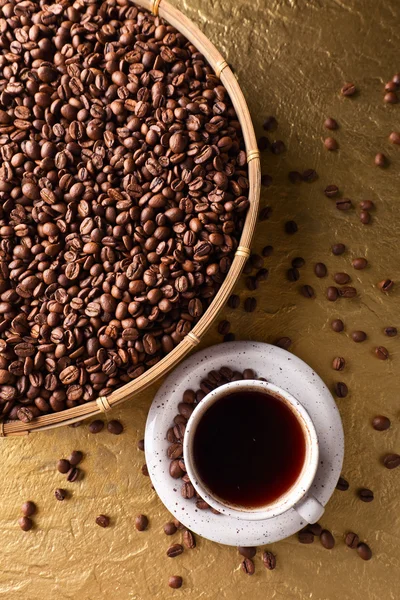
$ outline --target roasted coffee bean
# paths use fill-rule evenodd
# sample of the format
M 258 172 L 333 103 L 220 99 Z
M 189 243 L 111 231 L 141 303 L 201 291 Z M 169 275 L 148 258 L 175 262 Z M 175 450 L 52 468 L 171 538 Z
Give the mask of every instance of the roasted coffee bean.
M 101 420 L 98 419 L 93 421 L 89 424 L 89 429 L 90 433 L 96 434 L 102 431 L 104 427 L 104 422 Z
M 276 557 L 272 552 L 268 551 L 264 551 L 262 555 L 262 560 L 265 567 L 269 570 L 274 570 L 276 567 Z
M 344 198 L 336 200 L 336 207 L 338 210 L 345 211 L 350 210 L 352 207 L 352 202 L 350 199 L 346 198 Z
M 254 370 L 250 368 L 246 368 L 243 372 L 243 379 L 249 379 L 253 380 L 256 379 L 256 374 Z
M 339 146 L 337 141 L 335 138 L 331 137 L 327 137 L 324 141 L 324 145 L 327 150 L 332 151 L 333 151 L 337 150 Z
M 173 521 L 173 522 L 175 526 L 178 530 L 184 530 L 185 528 L 179 520 L 175 518 Z
M 33 521 L 28 516 L 24 516 L 20 518 L 19 517 L 18 523 L 21 529 L 26 532 L 32 529 L 33 525 Z
M 370 200 L 364 200 L 359 203 L 360 208 L 365 211 L 369 211 L 374 209 L 375 208 L 374 203 Z
M 268 257 L 272 255 L 273 251 L 273 247 L 269 245 L 266 245 L 262 250 L 262 256 L 264 257 Z
M 96 524 L 103 528 L 107 528 L 110 524 L 110 518 L 106 515 L 100 514 L 102 515 L 97 516 L 95 520 Z
M 252 559 L 256 554 L 257 548 L 255 547 L 245 547 L 239 546 L 238 549 L 239 554 L 244 557 L 247 558 Z
M 381 360 L 387 360 L 389 357 L 389 352 L 386 347 L 381 346 L 379 346 L 375 348 L 375 353 L 378 359 L 379 358 Z
M 281 337 L 274 342 L 274 346 L 275 345 L 283 349 L 288 350 L 290 347 L 292 343 L 292 342 L 291 338 L 287 337 Z
M 24 502 L 21 508 L 22 513 L 25 517 L 29 517 L 35 514 L 37 510 L 35 503 L 31 501 L 26 501 L 28 502 Z
M 274 141 L 271 145 L 271 150 L 273 154 L 278 155 L 279 155 L 285 152 L 286 151 L 286 147 L 283 141 L 281 140 L 276 140 L 278 141 Z
M 265 120 L 263 124 L 263 129 L 267 131 L 274 131 L 277 129 L 278 125 L 278 123 L 275 117 L 273 116 L 268 116 Z
M 269 273 L 268 269 L 264 268 L 262 268 L 258 270 L 255 277 L 257 285 L 260 281 L 265 281 L 268 279 Z
M 345 97 L 349 97 L 354 96 L 357 92 L 356 86 L 352 83 L 346 83 L 341 89 L 341 95 Z
M 169 522 L 165 524 L 163 528 L 165 534 L 169 536 L 175 534 L 177 530 L 177 528 L 174 523 L 170 522 Z
M 349 275 L 347 273 L 339 272 L 334 275 L 334 280 L 337 284 L 342 285 L 349 283 L 351 279 Z
M 345 398 L 348 394 L 348 389 L 347 385 L 343 382 L 336 382 L 334 387 L 336 395 L 340 398 Z
M 244 303 L 244 307 L 245 311 L 251 313 L 255 311 L 257 304 L 256 298 L 252 297 L 247 297 Z
M 319 523 L 315 523 L 313 524 L 308 524 L 306 529 L 311 532 L 314 536 L 318 536 L 319 537 L 322 531 L 322 528 L 320 524 Z
M 259 149 L 261 153 L 262 152 L 268 149 L 271 145 L 269 139 L 265 136 L 263 136 L 259 138 L 257 144 Z
M 261 210 L 259 214 L 259 220 L 262 221 L 268 220 L 270 217 L 272 212 L 272 208 L 268 206 L 267 206 L 262 209 Z
M 359 537 L 356 533 L 352 532 L 348 532 L 345 537 L 345 542 L 348 547 L 353 549 L 357 548 L 359 541 Z
M 249 260 L 251 264 L 254 269 L 261 269 L 264 263 L 263 259 L 260 255 L 256 254 L 251 254 Z
M 385 279 L 378 283 L 378 285 L 379 289 L 383 292 L 388 292 L 393 288 L 394 284 L 394 282 L 393 281 L 389 279 Z
M 324 193 L 328 198 L 334 198 L 338 195 L 339 191 L 339 190 L 338 186 L 334 184 L 330 184 L 325 188 Z
M 370 213 L 367 211 L 361 211 L 360 216 L 360 221 L 364 224 L 369 224 L 371 217 Z
M 291 264 L 293 268 L 297 268 L 298 269 L 304 266 L 305 265 L 305 261 L 304 258 L 300 257 L 296 257 L 292 259 Z
M 108 432 L 109 432 L 115 435 L 120 435 L 123 431 L 123 425 L 117 420 L 112 420 L 108 422 L 107 427 Z
M 309 285 L 305 285 L 301 287 L 300 290 L 303 296 L 307 298 L 312 298 L 315 296 L 314 289 Z
M 255 569 L 254 562 L 249 558 L 245 558 L 242 563 L 241 566 L 242 566 L 242 570 L 248 575 L 253 575 L 255 571 Z
M 337 288 L 333 286 L 329 286 L 327 289 L 326 294 L 328 300 L 331 301 L 335 301 L 337 300 L 339 296 L 339 292 Z
M 178 556 L 183 553 L 184 549 L 182 545 L 177 543 L 178 544 L 174 544 L 168 548 L 167 552 L 167 556 L 173 558 Z
M 64 459 L 60 459 L 57 463 L 57 469 L 60 473 L 65 474 L 70 470 L 71 466 L 70 462 L 68 460 Z
M 392 132 L 389 136 L 389 140 L 394 144 L 399 145 L 400 143 L 400 133 L 398 132 Z
M 328 117 L 324 122 L 324 127 L 327 129 L 331 130 L 335 130 L 339 127 L 337 122 L 334 118 Z
M 372 424 L 373 428 L 378 431 L 385 431 L 390 428 L 391 423 L 389 418 L 385 416 L 381 415 L 379 415 L 373 418 Z
M 372 552 L 369 546 L 365 543 L 359 543 L 357 546 L 357 551 L 360 557 L 364 560 L 370 560 L 372 557 Z
M 195 490 L 193 486 L 190 482 L 186 482 L 182 484 L 181 490 L 181 494 L 183 498 L 188 499 L 192 499 L 195 495 Z
M 144 451 L 145 450 L 145 446 L 144 439 L 142 439 L 138 441 L 137 446 L 137 447 L 140 451 Z
M 225 320 L 218 322 L 218 325 L 217 329 L 219 334 L 221 335 L 225 335 L 229 333 L 231 326 L 230 322 L 226 320 Z
M 364 331 L 356 330 L 351 333 L 351 336 L 354 342 L 359 343 L 360 343 L 366 340 L 367 339 L 367 335 Z
M 80 469 L 76 467 L 73 467 L 68 471 L 67 476 L 67 481 L 71 482 L 75 482 L 76 481 L 80 478 L 81 474 L 81 473 Z
M 170 576 L 168 580 L 168 584 L 170 588 L 174 589 L 178 589 L 182 587 L 183 583 L 183 580 L 181 576 L 175 576 Z
M 298 226 L 296 222 L 292 220 L 285 222 L 285 232 L 288 234 L 293 234 L 297 232 L 298 230 Z
M 391 327 L 386 327 L 384 330 L 385 335 L 386 335 L 389 337 L 395 337 L 397 334 L 397 328 L 395 327 L 389 326 Z
M 188 530 L 185 530 L 183 534 L 183 541 L 185 546 L 189 549 L 194 549 L 196 546 L 196 541 L 194 536 L 193 533 Z
M 333 360 L 332 364 L 332 368 L 337 371 L 342 371 L 345 367 L 345 359 L 342 357 L 335 357 Z
M 374 495 L 372 491 L 366 488 L 361 488 L 363 489 L 358 490 L 358 495 L 361 501 L 368 503 L 373 501 L 374 497 Z
M 398 98 L 397 94 L 393 91 L 390 91 L 384 95 L 384 99 L 383 97 L 385 103 L 394 104 L 398 103 Z
M 305 544 L 309 544 L 314 542 L 314 536 L 312 532 L 307 530 L 303 530 L 298 533 L 298 539 L 300 543 Z
M 291 268 L 287 270 L 287 277 L 288 281 L 294 282 L 299 280 L 300 276 L 299 270 L 295 268 Z
M 316 171 L 313 169 L 305 169 L 307 170 L 303 171 L 302 176 L 303 181 L 310 183 L 311 183 L 317 180 L 318 179 L 318 175 Z
M 66 490 L 61 488 L 57 488 L 54 493 L 55 497 L 58 501 L 62 501 L 66 498 L 68 494 Z
M 347 491 L 349 487 L 349 484 L 346 479 L 345 479 L 341 476 L 341 478 L 340 476 L 337 484 L 335 488 L 341 491 Z
M 334 319 L 331 323 L 331 325 L 332 329 L 336 332 L 342 332 L 344 329 L 344 324 L 342 320 L 338 319 Z
M 336 244 L 335 243 L 332 247 L 332 253 L 335 255 L 340 255 L 344 253 L 346 249 L 346 247 L 344 244 L 340 243 Z
M 386 156 L 382 153 L 376 153 L 374 161 L 376 166 L 383 168 L 387 166 L 388 162 L 388 160 Z
M 316 263 L 314 267 L 314 272 L 317 277 L 321 278 L 325 277 L 327 273 L 327 269 L 325 264 L 323 263 Z
M 320 540 L 323 547 L 327 549 L 331 549 L 333 548 L 335 544 L 335 540 L 332 534 L 329 530 L 324 529 L 321 533 L 320 536 Z
M 148 519 L 145 515 L 141 514 L 135 517 L 135 526 L 138 531 L 143 531 L 147 529 L 148 525 Z
M 399 467 L 400 465 L 400 455 L 393 453 L 391 454 L 387 454 L 383 459 L 383 463 L 385 467 L 389 469 L 393 469 Z
M 233 309 L 235 309 L 239 307 L 240 305 L 240 298 L 238 295 L 234 294 L 233 294 L 229 297 L 228 302 L 228 306 Z
M 82 461 L 83 457 L 83 453 L 80 451 L 73 451 L 68 459 L 71 466 L 76 466 Z
M 290 182 L 294 184 L 298 184 L 302 182 L 302 176 L 300 172 L 296 171 L 290 171 L 288 174 L 288 178 Z
M 347 298 L 352 298 L 356 296 L 357 296 L 357 292 L 356 288 L 349 286 L 344 286 L 340 288 L 339 287 L 338 292 L 340 297 Z

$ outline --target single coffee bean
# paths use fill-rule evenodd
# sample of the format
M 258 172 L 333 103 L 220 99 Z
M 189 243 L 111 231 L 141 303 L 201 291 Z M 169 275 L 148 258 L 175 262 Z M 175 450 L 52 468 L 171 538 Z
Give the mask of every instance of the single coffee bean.
M 398 87 L 400 84 L 400 73 L 398 73 L 393 76 L 392 80 Z
M 300 257 L 296 257 L 292 259 L 291 264 L 293 268 L 297 268 L 298 269 L 304 266 L 305 265 L 305 261 L 304 258 Z
M 335 488 L 341 491 L 347 491 L 349 487 L 349 484 L 347 480 L 341 476 L 340 475 L 338 482 Z
M 400 133 L 398 132 L 392 132 L 389 137 L 390 142 L 391 142 L 394 144 L 399 145 L 400 143 Z
M 338 319 L 334 319 L 331 323 L 331 325 L 332 329 L 336 332 L 342 332 L 344 329 L 344 324 L 342 320 Z
M 301 287 L 300 290 L 303 296 L 307 298 L 312 298 L 315 296 L 314 289 L 309 285 L 305 285 Z
M 382 153 L 376 153 L 374 161 L 376 166 L 383 168 L 387 166 L 388 162 L 388 160 L 386 156 Z
M 388 292 L 393 288 L 394 284 L 394 282 L 393 281 L 389 279 L 385 279 L 378 283 L 378 285 L 379 289 L 383 292 Z
M 343 272 L 339 272 L 334 275 L 334 280 L 337 284 L 342 285 L 349 283 L 351 279 L 349 275 L 348 274 Z
M 356 330 L 351 333 L 351 336 L 354 342 L 359 343 L 363 342 L 367 339 L 367 335 L 364 331 Z
M 386 327 L 384 330 L 385 335 L 386 335 L 389 337 L 393 337 L 397 335 L 397 328 L 395 327 L 389 326 L 391 327 Z
M 327 269 L 325 264 L 323 263 L 316 263 L 314 269 L 315 275 L 320 278 L 321 278 L 325 277 L 327 273 Z
M 393 81 L 388 81 L 385 85 L 385 91 L 397 91 L 398 87 L 398 85 Z
M 81 470 L 80 469 L 76 467 L 73 467 L 68 471 L 67 476 L 67 481 L 72 482 L 74 482 L 78 480 L 81 474 Z
M 357 296 L 357 291 L 354 287 L 348 286 L 344 286 L 341 288 L 339 288 L 338 292 L 340 297 L 347 298 L 352 298 L 356 296 Z
M 298 226 L 296 222 L 292 220 L 285 222 L 285 232 L 288 234 L 293 234 L 297 232 L 298 230 Z
M 135 526 L 138 531 L 143 531 L 147 529 L 148 525 L 148 519 L 145 515 L 141 514 L 135 517 Z
M 290 347 L 292 343 L 292 342 L 291 338 L 287 337 L 281 337 L 274 342 L 274 346 L 275 345 L 283 349 L 288 350 Z
M 305 544 L 309 544 L 314 542 L 314 536 L 312 532 L 307 530 L 303 530 L 298 533 L 298 539 L 300 543 Z
M 371 217 L 370 213 L 367 211 L 361 211 L 360 216 L 360 220 L 364 225 L 369 224 Z
M 18 523 L 21 529 L 26 532 L 32 529 L 33 525 L 33 522 L 31 518 L 27 516 L 25 516 L 18 519 Z
M 345 97 L 351 97 L 355 95 L 357 91 L 356 86 L 352 83 L 346 83 L 341 89 L 341 95 Z
M 381 346 L 379 346 L 375 348 L 375 353 L 378 359 L 379 358 L 381 360 L 387 360 L 389 357 L 389 352 L 386 347 Z
M 252 271 L 252 266 L 249 260 L 248 260 L 244 266 L 243 270 L 243 274 L 250 274 Z
M 71 454 L 69 458 L 69 462 L 71 466 L 76 466 L 82 461 L 83 457 L 83 453 L 80 451 L 78 451 L 74 450 Z
M 263 136 L 258 139 L 258 149 L 262 152 L 268 149 L 271 145 L 269 139 L 265 136 Z
M 240 303 L 240 297 L 238 296 L 239 295 L 233 294 L 229 297 L 228 302 L 228 306 L 233 309 L 235 309 L 239 307 Z
M 374 498 L 374 495 L 372 491 L 366 488 L 361 488 L 363 489 L 358 490 L 358 495 L 361 501 L 362 500 L 364 502 L 369 503 L 367 502 L 372 502 Z
M 58 501 L 63 501 L 67 496 L 68 495 L 66 490 L 61 488 L 57 488 L 54 493 L 55 497 Z
M 352 262 L 352 266 L 357 270 L 361 270 L 367 267 L 368 263 L 367 259 L 363 258 L 354 258 Z
M 385 467 L 389 469 L 393 469 L 399 467 L 400 465 L 400 455 L 393 453 L 389 454 L 387 454 L 383 459 L 383 463 Z
M 163 528 L 165 534 L 169 536 L 175 534 L 177 530 L 177 528 L 173 522 L 169 522 L 165 524 Z
M 331 137 L 327 137 L 324 141 L 324 145 L 327 150 L 332 151 L 333 151 L 337 150 L 339 146 L 337 141 L 335 138 Z
M 256 274 L 256 280 L 257 286 L 260 281 L 265 281 L 268 279 L 269 273 L 268 269 L 264 268 L 262 268 L 258 270 Z
M 21 510 L 22 514 L 26 517 L 29 517 L 35 514 L 37 510 L 35 503 L 31 501 L 27 501 L 22 504 Z
M 339 127 L 337 122 L 334 118 L 328 117 L 324 122 L 324 127 L 327 129 L 331 130 L 335 130 Z
M 314 536 L 318 536 L 319 537 L 322 531 L 322 528 L 320 524 L 319 523 L 316 523 L 312 524 L 308 524 L 307 527 L 307 531 L 310 531 Z
M 300 172 L 296 171 L 290 171 L 288 174 L 288 178 L 290 182 L 294 184 L 298 184 L 302 182 L 302 176 Z
M 338 299 L 339 293 L 337 288 L 333 286 L 329 286 L 326 291 L 327 299 L 330 301 L 335 301 Z
M 263 267 L 264 262 L 262 256 L 261 256 L 257 254 L 251 254 L 249 260 L 251 264 L 254 269 L 259 269 Z
M 141 451 L 144 451 L 145 449 L 144 439 L 140 439 L 142 440 L 139 440 L 137 444 L 137 448 Z
M 359 203 L 360 208 L 365 211 L 369 211 L 374 209 L 375 207 L 374 203 L 370 200 L 364 200 Z
M 243 547 L 239 546 L 238 549 L 239 554 L 246 558 L 252 559 L 256 554 L 256 547 Z
M 185 528 L 179 520 L 175 518 L 173 521 L 173 522 L 175 526 L 178 530 L 184 530 Z
M 390 104 L 395 104 L 399 102 L 398 97 L 396 93 L 392 91 L 390 91 L 384 95 L 384 102 Z
M 57 469 L 60 473 L 65 474 L 70 470 L 71 466 L 69 461 L 65 459 L 60 459 L 57 463 Z
M 389 418 L 385 416 L 381 415 L 379 415 L 373 418 L 372 424 L 373 428 L 378 431 L 384 431 L 390 428 L 391 423 Z
M 357 551 L 360 557 L 364 560 L 370 560 L 372 557 L 372 552 L 369 546 L 365 543 L 359 543 L 357 547 Z
M 268 116 L 265 120 L 263 124 L 263 129 L 267 131 L 274 131 L 277 129 L 278 125 L 278 123 L 275 117 L 273 116 Z
M 264 257 L 268 257 L 272 255 L 273 251 L 273 246 L 269 245 L 266 245 L 262 250 L 262 256 Z
M 194 536 L 192 532 L 188 530 L 185 530 L 183 534 L 183 541 L 185 545 L 188 549 L 194 549 L 196 546 L 196 541 Z
M 265 567 L 269 570 L 274 570 L 276 567 L 276 557 L 272 552 L 268 551 L 264 551 L 262 555 L 262 560 Z
M 283 141 L 281 140 L 276 140 L 278 141 L 274 141 L 271 145 L 271 150 L 274 155 L 279 155 L 285 152 L 286 151 L 286 147 Z
M 261 185 L 264 187 L 269 187 L 271 186 L 273 181 L 272 177 L 268 174 L 263 174 L 261 178 Z
M 303 171 L 302 176 L 303 181 L 308 182 L 306 183 L 311 183 L 317 180 L 318 179 L 318 175 L 316 171 L 313 169 L 305 169 L 307 170 Z
M 323 547 L 327 549 L 331 549 L 333 548 L 335 544 L 335 540 L 332 534 L 329 530 L 324 529 L 321 533 L 320 536 L 320 540 Z
M 243 374 L 243 379 L 248 379 L 253 380 L 257 378 L 254 370 L 250 368 L 246 368 L 248 369 L 244 369 Z
M 332 364 L 332 368 L 337 371 L 342 371 L 345 367 L 345 359 L 342 357 L 335 357 L 333 360 Z
M 104 427 L 104 423 L 102 420 L 98 419 L 96 419 L 89 424 L 89 429 L 90 433 L 96 434 L 102 431 Z
M 108 527 L 110 523 L 110 518 L 107 516 L 102 514 L 98 516 L 97 516 L 95 521 L 97 525 L 98 525 L 103 528 L 107 528 Z
M 359 541 L 359 537 L 356 533 L 352 532 L 348 532 L 345 537 L 345 542 L 348 547 L 353 549 L 357 548 Z
M 167 552 L 167 556 L 173 558 L 178 556 L 183 553 L 184 549 L 182 545 L 177 543 L 178 544 L 174 544 L 168 548 Z
M 183 584 L 183 580 L 181 576 L 170 576 L 168 580 L 168 583 L 169 587 L 173 589 L 177 589 L 181 588 Z
M 332 247 L 332 253 L 335 255 L 340 255 L 344 253 L 346 249 L 346 247 L 344 244 L 340 243 L 338 244 L 334 244 Z
M 252 297 L 247 297 L 244 303 L 244 307 L 245 311 L 251 313 L 255 311 L 257 304 L 256 298 Z
M 272 208 L 268 206 L 267 206 L 262 209 L 261 210 L 259 214 L 259 220 L 262 221 L 268 220 L 270 217 L 272 212 Z
M 299 280 L 300 276 L 299 270 L 295 268 L 291 268 L 287 270 L 287 277 L 288 281 L 294 282 Z
M 345 398 L 348 394 L 348 389 L 347 385 L 343 382 L 336 382 L 334 388 L 335 388 L 335 392 L 338 398 Z
M 255 571 L 255 569 L 254 562 L 249 558 L 245 558 L 242 563 L 242 570 L 248 575 L 253 575 Z
M 352 207 L 352 202 L 350 199 L 346 198 L 344 198 L 336 200 L 336 207 L 338 210 L 345 211 L 350 210 Z
M 115 435 L 120 435 L 123 431 L 123 425 L 117 420 L 112 420 L 108 422 L 107 426 L 107 430 L 111 433 Z
M 324 193 L 328 198 L 333 198 L 337 196 L 339 192 L 339 190 L 338 186 L 334 184 L 330 184 L 325 188 Z
M 219 334 L 221 335 L 225 335 L 229 333 L 231 327 L 231 323 L 229 321 L 225 320 L 221 321 L 220 321 L 217 328 Z

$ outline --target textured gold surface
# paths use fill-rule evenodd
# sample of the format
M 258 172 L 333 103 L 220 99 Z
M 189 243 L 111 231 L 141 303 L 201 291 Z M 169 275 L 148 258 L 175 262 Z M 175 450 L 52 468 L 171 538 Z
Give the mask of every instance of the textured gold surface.
M 271 341 L 285 334 L 294 339 L 293 352 L 311 364 L 330 386 L 339 378 L 349 384 L 349 397 L 338 401 L 347 437 L 344 473 L 352 485 L 348 492 L 336 491 L 321 522 L 336 535 L 336 547 L 329 552 L 317 543 L 302 547 L 294 537 L 269 547 L 277 554 L 278 568 L 271 573 L 262 566 L 259 553 L 256 558 L 256 574 L 251 578 L 242 573 L 236 550 L 198 539 L 197 548 L 171 560 L 164 555 L 171 540 L 161 532 L 168 515 L 140 470 L 144 458 L 135 445 L 143 435 L 146 414 L 156 386 L 111 415 L 122 420 L 127 430 L 120 438 L 103 432 L 93 437 L 85 427 L 56 430 L 19 439 L 1 439 L 2 473 L 0 484 L 1 561 L 0 598 L 20 600 L 165 599 L 174 597 L 236 600 L 248 596 L 255 600 L 342 599 L 395 600 L 399 599 L 400 535 L 399 496 L 400 469 L 389 471 L 380 466 L 380 457 L 387 451 L 399 451 L 399 338 L 384 338 L 382 328 L 387 325 L 400 325 L 399 227 L 398 175 L 400 164 L 400 148 L 389 145 L 388 133 L 400 129 L 400 106 L 385 106 L 382 101 L 383 84 L 399 69 L 397 32 L 400 21 L 400 4 L 394 0 L 287 0 L 253 1 L 192 0 L 178 5 L 208 35 L 237 73 L 259 133 L 264 116 L 275 113 L 280 123 L 276 137 L 286 141 L 289 151 L 281 156 L 263 155 L 263 170 L 274 177 L 274 185 L 263 193 L 263 202 L 274 207 L 270 220 L 259 225 L 254 249 L 273 244 L 275 255 L 265 260 L 271 276 L 256 293 L 259 308 L 250 317 L 241 310 L 225 311 L 238 338 Z M 374 199 L 377 208 L 370 226 L 362 226 L 356 213 L 340 214 L 321 192 L 328 183 L 337 183 L 355 203 L 362 199 Z M 69 485 L 55 470 L 55 460 L 76 448 L 85 452 L 85 480 Z M 328 303 L 323 294 L 335 271 L 348 271 L 360 293 L 359 298 Z M 374 558 L 367 564 L 343 544 L 343 533 L 351 528 L 372 547 Z M 327 153 L 322 146 L 324 117 L 335 116 L 342 126 L 335 135 L 340 145 L 339 153 Z M 26 534 L 19 530 L 20 503 L 29 498 L 38 503 L 36 529 Z M 295 186 L 287 182 L 287 171 L 316 168 L 320 177 L 316 183 Z M 292 257 L 299 255 L 307 260 L 298 283 L 284 281 Z M 372 417 L 380 412 L 391 417 L 393 425 L 387 433 L 374 432 L 369 424 Z M 342 99 L 338 93 L 344 81 L 354 81 L 361 91 L 355 99 Z M 373 167 L 373 157 L 378 150 L 390 155 L 392 165 L 385 171 Z M 150 517 L 149 531 L 138 533 L 134 527 L 134 516 L 142 512 Z M 377 290 L 376 283 L 387 276 L 398 282 L 388 297 Z M 357 499 L 356 490 L 363 485 L 375 491 L 375 500 L 368 505 Z M 342 257 L 332 257 L 328 249 L 335 240 L 345 242 L 350 250 Z M 334 355 L 345 356 L 348 367 L 338 376 L 329 366 Z M 365 271 L 353 271 L 350 262 L 355 256 L 367 256 L 371 266 Z M 346 334 L 334 334 L 329 327 L 330 319 L 341 316 L 346 322 Z M 296 289 L 305 282 L 314 286 L 317 296 L 313 301 L 301 297 Z M 369 337 L 363 344 L 355 345 L 348 336 L 351 329 L 364 329 Z M 175 591 L 166 586 L 169 574 L 182 574 L 185 587 Z M 330 276 L 320 281 L 312 273 L 316 261 L 326 262 Z M 292 217 L 299 223 L 299 232 L 293 236 L 283 234 L 283 222 Z M 391 360 L 377 361 L 372 348 L 380 343 L 389 348 Z M 93 523 L 98 513 L 110 514 L 113 526 L 103 530 Z M 59 503 L 53 497 L 55 487 L 67 487 L 73 496 Z M 215 330 L 207 335 L 200 347 L 220 341 Z M 249 294 L 241 283 L 237 288 L 242 300 Z

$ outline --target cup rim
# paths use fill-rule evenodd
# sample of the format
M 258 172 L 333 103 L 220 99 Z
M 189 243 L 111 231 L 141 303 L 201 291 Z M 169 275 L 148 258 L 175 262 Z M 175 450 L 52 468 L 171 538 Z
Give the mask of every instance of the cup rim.
M 285 390 L 267 381 L 255 380 L 241 380 L 239 381 L 229 382 L 209 392 L 197 406 L 188 420 L 183 441 L 183 453 L 186 471 L 197 493 L 213 508 L 226 515 L 244 520 L 260 520 L 272 518 L 287 511 L 295 505 L 306 495 L 312 484 L 317 470 L 319 457 L 319 448 L 318 439 L 314 424 L 310 416 L 302 404 L 291 394 Z M 294 413 L 302 427 L 306 442 L 306 455 L 302 469 L 297 479 L 288 490 L 269 505 L 255 508 L 248 508 L 228 503 L 212 492 L 202 481 L 198 474 L 194 464 L 193 455 L 193 443 L 197 426 L 203 416 L 212 405 L 224 396 L 235 391 L 247 388 L 270 393 L 285 403 Z

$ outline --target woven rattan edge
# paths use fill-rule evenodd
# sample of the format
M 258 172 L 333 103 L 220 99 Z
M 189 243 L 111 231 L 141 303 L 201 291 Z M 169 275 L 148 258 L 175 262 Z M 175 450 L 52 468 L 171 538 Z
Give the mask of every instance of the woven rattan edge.
M 108 397 L 102 396 L 100 396 L 96 401 L 96 403 L 100 411 L 105 412 L 107 412 L 112 409 L 112 407 L 107 398 Z
M 251 150 L 247 152 L 247 163 L 250 163 L 252 160 L 261 158 L 260 157 L 260 153 L 259 150 Z
M 225 68 L 229 66 L 226 60 L 222 59 L 216 63 L 214 67 L 214 70 L 217 77 L 220 78 L 222 72 Z
M 251 252 L 249 248 L 243 246 L 239 246 L 235 253 L 235 256 L 242 256 L 248 258 L 250 257 Z
M 153 15 L 158 16 L 159 12 L 159 7 L 161 0 L 153 0 L 153 2 L 152 6 L 151 11 Z

